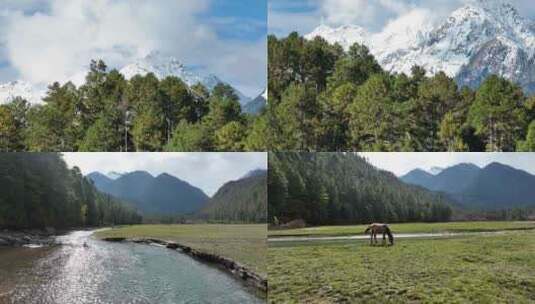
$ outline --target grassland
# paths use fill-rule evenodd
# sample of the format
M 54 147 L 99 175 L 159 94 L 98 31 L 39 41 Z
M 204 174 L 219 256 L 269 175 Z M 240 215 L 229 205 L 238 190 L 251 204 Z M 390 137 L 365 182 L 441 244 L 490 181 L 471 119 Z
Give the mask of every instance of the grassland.
M 457 222 L 435 223 L 412 223 L 390 224 L 390 227 L 394 233 L 438 233 L 449 232 L 453 233 L 457 232 L 486 232 L 510 230 L 528 230 L 535 229 L 535 221 L 475 221 L 473 222 Z M 368 225 L 353 225 L 351 226 L 326 226 L 302 228 L 298 229 L 276 230 L 270 230 L 268 233 L 269 237 L 290 236 L 333 236 L 356 235 L 363 234 Z
M 142 238 L 154 238 L 169 241 L 173 241 L 203 251 L 216 254 L 227 257 L 246 266 L 260 275 L 266 276 L 267 270 L 266 260 L 267 246 L 266 242 L 267 226 L 263 224 L 239 225 L 234 225 L 196 224 L 194 225 L 140 225 L 126 226 L 97 232 L 95 236 L 100 238 L 109 237 Z
M 367 241 L 346 241 L 283 243 L 271 243 L 268 250 L 269 303 L 535 303 L 535 230 L 520 230 L 497 234 L 475 235 L 451 238 L 431 239 L 398 239 L 393 247 L 369 246 Z M 399 225 L 403 232 L 414 232 L 445 231 L 439 226 L 424 227 L 421 231 L 413 231 L 414 225 Z M 462 223 L 467 227 L 486 227 L 480 223 Z M 505 224 L 501 227 L 515 227 L 516 223 Z

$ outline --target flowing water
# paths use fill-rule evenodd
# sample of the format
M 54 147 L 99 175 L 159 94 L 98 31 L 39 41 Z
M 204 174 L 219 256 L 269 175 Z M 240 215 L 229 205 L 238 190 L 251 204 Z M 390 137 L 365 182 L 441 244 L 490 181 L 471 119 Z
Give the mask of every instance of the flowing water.
M 0 250 L 0 303 L 189 303 L 263 303 L 264 301 L 256 296 L 239 282 L 218 268 L 207 265 L 177 251 L 155 246 L 137 244 L 104 242 L 90 237 L 92 231 L 77 231 L 57 238 L 63 245 L 54 247 L 32 248 L 13 248 Z

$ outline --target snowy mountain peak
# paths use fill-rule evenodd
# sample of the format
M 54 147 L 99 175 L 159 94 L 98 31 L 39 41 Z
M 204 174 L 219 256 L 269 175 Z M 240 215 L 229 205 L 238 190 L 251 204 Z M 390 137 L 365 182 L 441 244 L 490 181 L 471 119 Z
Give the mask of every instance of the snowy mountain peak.
M 204 73 L 198 69 L 188 67 L 176 58 L 171 56 L 166 56 L 156 50 L 147 55 L 120 69 L 119 72 L 124 75 L 126 79 L 130 79 L 138 74 L 143 76 L 149 73 L 153 73 L 158 79 L 163 79 L 169 76 L 175 76 L 183 80 L 189 86 L 201 83 L 211 91 L 218 83 L 225 83 L 215 75 Z M 31 103 L 41 103 L 47 91 L 46 85 L 37 85 L 22 81 L 7 82 L 9 83 L 0 84 L 0 104 L 11 102 L 15 97 L 19 96 L 27 100 Z M 252 100 L 236 89 L 235 89 L 242 105 Z M 83 80 L 87 71 L 81 71 L 76 77 Z M 81 83 L 84 81 L 74 81 L 74 83 Z
M 171 76 L 177 76 L 190 86 L 201 83 L 209 89 L 213 89 L 218 83 L 222 82 L 213 74 L 203 75 L 193 69 L 187 67 L 174 57 L 170 56 L 165 56 L 158 52 L 153 51 L 146 56 L 122 68 L 120 71 L 128 80 L 138 74 L 143 76 L 149 73 L 153 73 L 157 78 L 162 79 Z
M 143 76 L 149 73 L 153 73 L 158 79 L 163 79 L 170 76 L 176 76 L 185 82 L 188 86 L 192 86 L 198 83 L 202 84 L 211 91 L 218 83 L 225 83 L 216 76 L 212 74 L 206 74 L 194 68 L 187 67 L 177 59 L 171 56 L 166 56 L 157 51 L 153 51 L 146 56 L 122 68 L 119 72 L 125 76 L 125 78 L 130 79 L 136 75 L 141 75 Z M 242 93 L 235 89 L 242 105 L 243 105 L 251 100 L 247 97 Z
M 522 17 L 517 10 L 510 2 L 503 0 L 472 0 L 451 13 L 449 17 L 441 22 L 431 21 L 428 10 L 416 9 L 387 24 L 381 32 L 371 34 L 357 25 L 332 28 L 322 25 L 304 38 L 310 39 L 319 35 L 331 43 L 339 42 L 346 50 L 354 43 L 366 44 L 384 69 L 388 71 L 409 74 L 414 65 L 423 66 L 430 76 L 442 71 L 456 79 L 459 84 L 477 87 L 488 76 L 492 74 L 500 75 L 518 83 L 528 92 L 535 92 L 535 23 Z
M 36 93 L 34 87 L 30 83 L 22 81 L 12 81 L 4 84 L 0 84 L 0 104 L 4 104 L 13 101 L 16 97 L 20 97 L 30 102 L 39 102 L 42 92 Z
M 343 48 L 348 48 L 355 43 L 365 44 L 369 41 L 370 35 L 365 29 L 359 26 L 355 25 L 346 25 L 335 28 L 327 25 L 322 24 L 309 34 L 304 37 L 311 40 L 318 36 L 323 38 L 332 44 L 339 43 Z

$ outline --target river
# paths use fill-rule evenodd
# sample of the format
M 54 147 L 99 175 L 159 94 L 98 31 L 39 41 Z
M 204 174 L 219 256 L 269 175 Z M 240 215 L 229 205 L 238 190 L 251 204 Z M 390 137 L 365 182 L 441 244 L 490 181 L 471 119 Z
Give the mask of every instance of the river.
M 205 264 L 177 251 L 161 247 L 138 244 L 105 242 L 91 237 L 92 231 L 76 231 L 59 238 L 60 246 L 37 248 L 9 248 L 0 250 L 0 303 L 181 303 L 265 303 L 239 282 L 218 268 Z

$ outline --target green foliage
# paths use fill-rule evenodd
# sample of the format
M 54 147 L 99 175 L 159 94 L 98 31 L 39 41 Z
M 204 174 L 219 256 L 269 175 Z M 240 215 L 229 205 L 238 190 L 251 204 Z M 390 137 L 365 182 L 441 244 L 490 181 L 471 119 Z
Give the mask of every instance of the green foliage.
M 238 180 L 229 182 L 222 186 L 214 196 L 210 200 L 200 213 L 202 218 L 211 221 L 222 223 L 266 223 L 267 207 L 267 178 L 266 173 L 258 176 L 253 176 Z
M 92 61 L 84 84 L 78 88 L 71 83 L 50 85 L 41 105 L 28 106 L 27 102 L 19 98 L 0 108 L 0 150 L 5 151 L 158 151 L 164 150 L 175 151 L 241 151 L 247 148 L 265 151 L 267 142 L 259 139 L 259 132 L 265 133 L 267 128 L 265 114 L 250 116 L 242 113 L 236 92 L 228 84 L 218 84 L 210 93 L 201 83 L 190 87 L 177 77 L 170 77 L 160 80 L 151 73 L 144 76 L 138 75 L 127 81 L 117 70 L 108 71 L 105 63 L 101 61 Z M 255 129 L 254 135 L 248 139 L 248 129 Z M 255 127 L 257 119 L 264 121 Z
M 375 221 L 395 222 L 416 221 L 445 221 L 449 219 L 452 211 L 443 196 L 401 182 L 395 176 L 377 169 L 356 154 L 350 153 L 269 153 L 269 218 L 271 222 L 276 217 L 284 222 L 301 218 L 311 225 L 353 223 L 369 223 Z
M 454 80 L 441 71 L 430 78 L 422 67 L 414 66 L 411 70 L 411 76 L 383 71 L 365 45 L 355 44 L 346 52 L 338 44 L 330 45 L 320 37 L 308 41 L 295 32 L 284 38 L 268 37 L 268 82 L 272 118 L 269 123 L 273 134 L 271 148 L 277 151 L 296 150 L 321 151 L 515 151 L 526 133 L 527 123 L 535 118 L 534 98 L 527 99 L 517 85 L 497 76 L 491 76 L 478 88 L 458 88 Z
M 526 140 L 518 142 L 517 149 L 520 152 L 524 152 L 535 151 L 535 121 L 532 121 L 529 126 L 526 138 Z
M 469 116 L 469 120 L 476 130 L 476 134 L 480 135 L 486 144 L 486 150 L 495 152 L 506 151 L 514 151 L 514 143 L 520 139 L 526 127 L 526 115 L 525 108 L 522 106 L 525 98 L 520 87 L 511 83 L 505 79 L 495 76 L 491 76 L 485 81 L 484 81 L 476 95 L 475 101 L 470 109 Z
M 135 211 L 112 198 L 97 191 L 90 181 L 84 178 L 78 168 L 68 169 L 60 154 L 50 153 L 0 153 L 0 179 L 3 189 L 0 193 L 0 228 L 36 228 L 53 227 L 62 228 L 119 224 L 139 223 L 142 219 Z

